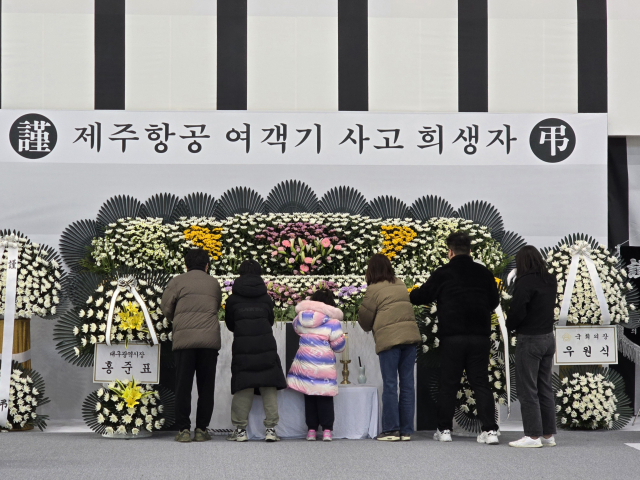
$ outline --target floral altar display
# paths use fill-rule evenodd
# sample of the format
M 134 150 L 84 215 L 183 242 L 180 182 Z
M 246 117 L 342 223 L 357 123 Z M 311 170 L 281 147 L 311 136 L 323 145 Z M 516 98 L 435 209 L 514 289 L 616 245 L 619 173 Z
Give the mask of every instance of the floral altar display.
M 0 351 L 3 361 L 0 367 L 0 428 L 19 429 L 30 429 L 35 425 L 42 429 L 46 427 L 45 416 L 38 417 L 35 411 L 36 406 L 46 404 L 43 394 L 32 394 L 31 389 L 44 392 L 44 383 L 39 375 L 31 371 L 31 348 L 30 327 L 31 317 L 54 318 L 60 311 L 63 284 L 65 277 L 61 267 L 61 261 L 53 249 L 33 242 L 19 232 L 4 230 L 0 232 Z M 33 386 L 34 378 L 38 380 L 38 386 Z M 22 381 L 26 381 L 26 389 Z
M 94 346 L 99 343 L 105 343 L 109 323 L 108 316 L 113 301 L 113 313 L 110 334 L 110 343 L 127 345 L 130 341 L 152 343 L 153 335 L 161 343 L 170 343 L 172 338 L 171 324 L 165 319 L 160 306 L 162 294 L 170 276 L 162 273 L 154 274 L 150 272 L 134 273 L 124 270 L 116 270 L 108 275 L 85 274 L 76 276 L 74 280 L 74 291 L 71 296 L 73 307 L 61 317 L 54 331 L 54 339 L 59 341 L 56 347 L 65 359 L 79 366 L 93 365 Z M 139 301 L 131 291 L 122 291 L 117 280 L 130 277 L 136 282 Z M 153 326 L 151 331 L 143 313 L 146 308 Z M 112 298 L 117 294 L 117 299 Z
M 628 324 L 631 317 L 632 323 L 640 320 L 633 302 L 628 301 L 627 294 L 633 291 L 633 286 L 627 278 L 627 274 L 620 258 L 612 253 L 604 246 L 599 244 L 589 237 L 582 239 L 574 236 L 565 238 L 555 247 L 546 252 L 546 260 L 549 266 L 549 272 L 555 275 L 558 282 L 557 306 L 555 310 L 556 320 L 560 320 L 562 303 L 567 292 L 565 290 L 567 285 L 572 258 L 579 251 L 587 252 L 595 268 L 604 292 L 608 312 L 611 324 Z M 577 325 L 584 324 L 603 325 L 603 312 L 600 306 L 593 280 L 584 256 L 580 256 L 573 289 L 570 295 L 570 305 L 567 314 L 566 322 Z M 637 301 L 637 291 L 632 299 Z
M 134 379 L 126 383 L 119 381 L 113 382 L 91 393 L 85 400 L 83 404 L 83 417 L 88 426 L 95 432 L 105 437 L 120 438 L 135 438 L 148 436 L 153 432 L 172 425 L 173 421 L 173 410 L 174 398 L 173 393 L 165 388 L 152 385 L 138 384 Z
M 614 430 L 622 428 L 627 424 L 633 415 L 633 411 L 630 400 L 624 391 L 624 381 L 619 373 L 611 369 L 594 366 L 576 366 L 562 369 L 560 375 L 554 374 L 553 379 L 553 385 L 556 392 L 556 399 L 557 424 L 562 428 L 573 429 L 605 429 Z
M 444 199 L 433 196 L 422 197 L 409 206 L 397 198 L 382 195 L 368 202 L 361 193 L 350 187 L 335 187 L 319 199 L 310 187 L 299 181 L 285 181 L 275 186 L 265 200 L 254 190 L 238 187 L 228 190 L 218 200 L 205 193 L 190 194 L 183 198 L 168 194 L 158 194 L 143 202 L 128 196 L 113 197 L 102 205 L 95 220 L 82 220 L 69 225 L 61 237 L 60 250 L 74 278 L 73 309 L 58 322 L 55 329 L 58 350 L 66 360 L 82 367 L 93 364 L 91 345 L 106 341 L 105 311 L 111 284 L 123 275 L 132 275 L 140 282 L 147 282 L 145 296 L 160 343 L 171 342 L 171 325 L 162 316 L 160 305 L 161 292 L 171 276 L 184 272 L 184 255 L 189 248 L 200 247 L 209 253 L 211 261 L 210 271 L 221 283 L 223 296 L 219 319 L 224 321 L 224 306 L 242 261 L 251 258 L 261 263 L 268 292 L 274 301 L 276 321 L 293 320 L 295 305 L 319 288 L 328 288 L 334 292 L 347 321 L 354 322 L 366 288 L 364 275 L 369 257 L 375 253 L 383 253 L 390 259 L 398 276 L 404 280 L 409 290 L 424 282 L 436 268 L 448 262 L 446 238 L 452 231 L 465 230 L 472 239 L 472 257 L 492 270 L 500 287 L 502 309 L 508 316 L 509 292 L 503 283 L 514 266 L 515 253 L 526 243 L 518 234 L 505 231 L 499 211 L 486 202 L 474 201 L 455 209 Z M 497 404 L 506 403 L 508 382 L 515 398 L 514 382 L 506 377 L 506 367 L 514 358 L 504 352 L 504 346 L 513 344 L 502 333 L 496 317 L 490 339 L 491 355 L 488 375 Z M 428 367 L 438 367 L 438 322 L 436 306 L 431 305 L 414 308 L 423 340 L 418 348 L 419 362 Z M 134 339 L 149 340 L 136 305 L 128 298 L 120 301 L 111 339 L 116 343 Z M 473 393 L 463 377 L 458 395 L 457 422 L 466 429 L 478 430 Z M 630 294 L 621 288 L 618 297 L 630 301 Z
M 558 284 L 558 294 L 555 315 L 559 325 L 572 324 L 577 326 L 618 325 L 618 337 L 625 339 L 621 324 L 635 329 L 640 323 L 640 317 L 637 312 L 638 292 L 628 280 L 622 260 L 590 237 L 583 235 L 573 235 L 563 239 L 553 248 L 545 252 L 550 274 L 555 274 Z M 554 374 L 554 386 L 556 393 L 557 424 L 562 428 L 579 429 L 618 429 L 627 424 L 633 412 L 624 389 L 624 381 L 616 371 L 596 365 L 560 367 L 560 375 Z
M 29 430 L 37 426 L 42 432 L 46 427 L 47 415 L 38 414 L 37 409 L 50 402 L 45 396 L 45 383 L 40 374 L 35 371 L 22 367 L 19 363 L 13 362 L 10 378 L 9 400 L 5 407 L 8 413 L 8 422 L 4 425 L 0 425 L 0 431 L 5 430 L 16 431 Z
M 17 283 L 15 313 L 17 318 L 30 318 L 34 315 L 44 318 L 50 318 L 57 314 L 60 306 L 62 295 L 62 284 L 65 277 L 61 267 L 61 261 L 57 253 L 48 246 L 34 243 L 19 232 L 6 231 L 0 231 L 0 240 L 7 242 L 15 242 L 18 251 L 17 274 Z M 7 282 L 7 272 L 9 249 L 3 249 L 3 255 L 0 259 L 0 317 L 5 314 L 5 302 Z

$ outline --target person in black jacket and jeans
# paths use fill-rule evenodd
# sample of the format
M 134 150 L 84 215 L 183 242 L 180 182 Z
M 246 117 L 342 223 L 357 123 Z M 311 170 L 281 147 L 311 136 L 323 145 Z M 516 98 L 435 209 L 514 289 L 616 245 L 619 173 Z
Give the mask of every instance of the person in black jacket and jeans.
M 555 342 L 553 331 L 557 284 L 555 277 L 548 273 L 546 264 L 538 250 L 532 246 L 524 246 L 516 256 L 516 279 L 514 292 L 507 319 L 507 329 L 517 331 L 516 356 L 516 381 L 518 397 L 520 401 L 525 437 L 509 444 L 514 447 L 532 447 L 555 446 L 556 420 L 555 405 L 551 380 Z
M 489 385 L 488 372 L 490 353 L 491 314 L 499 304 L 499 294 L 493 274 L 484 266 L 475 262 L 470 255 L 471 240 L 466 233 L 459 231 L 451 234 L 447 239 L 449 263 L 437 269 L 421 287 L 411 292 L 410 299 L 413 304 L 424 305 L 437 301 L 440 345 L 441 380 L 438 401 L 438 428 L 434 436 L 435 440 L 450 442 L 456 396 L 461 380 L 464 370 L 476 396 L 478 417 L 482 425 L 482 434 L 478 436 L 478 443 L 499 444 L 495 419 L 495 402 Z
M 233 284 L 232 293 L 226 301 L 225 320 L 227 328 L 234 334 L 231 369 L 232 373 L 231 390 L 233 397 L 231 411 L 232 423 L 235 429 L 226 439 L 232 441 L 243 442 L 248 439 L 246 429 L 255 391 L 257 389 L 262 397 L 266 417 L 264 423 L 266 430 L 265 438 L 267 442 L 278 441 L 275 428 L 279 420 L 277 401 L 277 390 L 286 388 L 287 384 L 277 351 L 277 347 L 272 328 L 274 323 L 273 301 L 268 294 L 266 285 L 261 276 L 261 266 L 254 260 L 245 260 L 239 267 L 239 276 Z

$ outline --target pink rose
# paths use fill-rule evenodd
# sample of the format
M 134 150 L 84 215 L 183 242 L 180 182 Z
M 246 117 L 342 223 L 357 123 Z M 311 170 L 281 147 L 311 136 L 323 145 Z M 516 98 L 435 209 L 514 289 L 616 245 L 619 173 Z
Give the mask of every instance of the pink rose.
M 333 248 L 338 251 L 342 250 L 342 246 L 341 245 L 337 245 Z
M 277 248 L 277 251 L 280 252 L 284 252 L 284 247 L 281 246 Z
M 310 257 L 305 257 L 304 262 L 307 264 L 311 264 L 313 263 L 313 259 Z
M 289 257 L 289 263 L 292 264 L 295 262 L 295 258 L 291 257 L 290 259 Z
M 326 238 L 323 238 L 321 242 L 322 247 L 327 248 L 331 246 L 331 242 L 330 239 Z
M 282 243 L 283 246 L 288 248 L 289 246 L 290 248 L 291 244 L 288 240 L 283 240 Z
M 331 256 L 329 256 L 326 258 L 327 262 L 331 262 L 332 260 L 331 261 Z
M 300 270 L 305 273 L 309 271 L 309 267 L 307 265 L 303 264 L 300 265 Z
M 271 256 L 275 256 L 279 253 L 275 250 L 271 252 Z

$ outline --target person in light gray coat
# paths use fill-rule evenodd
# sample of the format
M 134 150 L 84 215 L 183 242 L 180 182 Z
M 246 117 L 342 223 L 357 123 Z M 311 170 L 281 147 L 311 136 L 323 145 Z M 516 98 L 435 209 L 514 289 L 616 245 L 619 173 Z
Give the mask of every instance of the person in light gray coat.
M 204 441 L 212 439 L 206 430 L 212 417 L 214 402 L 215 379 L 218 353 L 221 346 L 220 328 L 218 316 L 222 295 L 218 281 L 207 273 L 210 263 L 208 253 L 201 249 L 192 249 L 185 255 L 186 273 L 179 275 L 171 280 L 164 291 L 161 304 L 164 315 L 173 325 L 173 355 L 176 368 L 176 389 L 175 394 L 176 426 L 179 431 L 175 441 L 184 442 L 191 441 L 190 429 L 191 395 L 194 373 L 197 379 L 198 401 L 194 441 Z

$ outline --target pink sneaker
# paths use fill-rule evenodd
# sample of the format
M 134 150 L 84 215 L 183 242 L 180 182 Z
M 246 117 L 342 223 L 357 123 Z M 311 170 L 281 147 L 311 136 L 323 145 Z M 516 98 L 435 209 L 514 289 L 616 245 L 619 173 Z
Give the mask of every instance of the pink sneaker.
M 316 430 L 309 429 L 308 432 L 306 439 L 308 441 L 316 441 Z
M 332 432 L 329 430 L 324 430 L 323 433 L 323 441 L 327 441 L 328 442 L 332 441 Z

